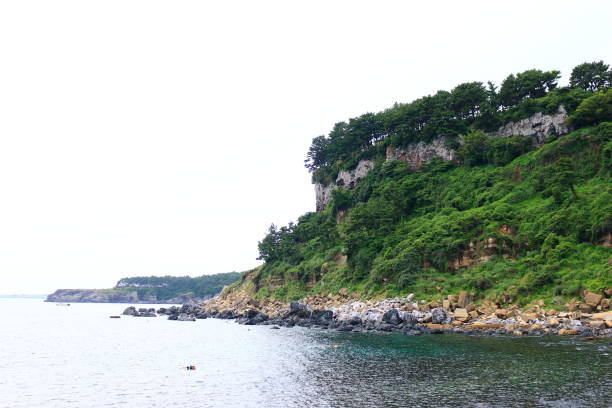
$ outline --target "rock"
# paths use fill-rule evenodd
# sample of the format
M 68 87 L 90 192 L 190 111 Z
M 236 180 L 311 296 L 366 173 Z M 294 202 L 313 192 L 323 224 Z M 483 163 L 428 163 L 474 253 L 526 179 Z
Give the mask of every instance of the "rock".
M 130 306 L 124 310 L 122 314 L 125 315 L 137 316 L 139 314 L 134 306 Z
M 574 335 L 578 334 L 578 331 L 573 329 L 567 329 L 561 328 L 563 329 L 559 329 L 558 334 L 561 335 Z
M 612 320 L 612 311 L 610 311 L 606 312 L 596 313 L 592 315 L 592 318 L 596 319 L 607 320 Z
M 185 313 L 180 313 L 182 314 L 179 314 L 177 319 L 175 320 L 182 321 L 193 321 L 197 320 L 193 317 Z
M 604 328 L 605 324 L 606 323 L 602 320 L 593 320 L 589 321 L 588 325 L 595 328 Z
M 548 325 L 551 327 L 558 327 L 560 323 L 558 319 L 554 318 L 552 318 L 548 320 Z
M 507 137 L 518 135 L 530 136 L 534 145 L 542 145 L 550 135 L 563 135 L 568 133 L 569 129 L 565 123 L 567 118 L 567 113 L 563 106 L 560 106 L 558 110 L 555 114 L 544 114 L 539 112 L 527 118 L 512 122 L 500 127 L 497 131 L 489 134 L 490 136 L 498 138 Z
M 591 313 L 593 310 L 592 306 L 588 304 L 582 303 L 579 306 L 579 310 L 583 313 Z
M 437 308 L 432 310 L 431 314 L 432 318 L 432 323 L 435 324 L 449 324 L 453 320 L 453 316 L 443 308 Z
M 537 314 L 533 313 L 522 313 L 520 316 L 520 317 L 523 321 L 528 323 L 529 322 L 535 320 L 537 320 L 538 317 Z
M 605 324 L 606 328 L 612 328 L 612 320 L 605 320 Z
M 496 329 L 501 328 L 505 326 L 503 323 L 493 323 L 489 324 L 482 322 L 476 322 L 463 326 L 467 329 L 473 330 L 490 329 Z
M 400 324 L 402 321 L 399 316 L 397 309 L 393 308 L 384 313 L 382 318 L 383 322 L 396 326 Z
M 220 319 L 231 319 L 235 318 L 234 312 L 231 310 L 227 310 L 220 312 L 216 317 Z
M 450 300 L 446 299 L 445 298 L 442 302 L 442 307 L 445 309 L 449 310 L 451 305 L 451 304 Z
M 255 325 L 260 324 L 268 320 L 269 318 L 266 314 L 260 313 L 256 313 L 256 315 L 247 320 L 244 324 L 247 325 Z
M 461 290 L 457 302 L 459 308 L 464 308 L 472 302 L 473 296 L 469 294 L 468 293 L 467 291 L 463 290 Z
M 463 319 L 467 320 L 469 317 L 469 315 L 466 309 L 464 308 L 456 308 L 453 313 L 455 318 L 458 319 Z
M 591 292 L 586 292 L 585 296 L 584 294 L 584 299 L 586 304 L 592 307 L 596 307 L 601 301 L 604 297 L 602 295 Z
M 280 327 L 275 325 L 269 328 L 272 329 L 276 329 L 274 330 L 280 329 Z
M 401 318 L 405 325 L 410 327 L 414 327 L 418 323 L 418 319 L 416 315 L 411 312 L 404 312 L 401 316 Z
M 520 336 L 524 335 L 523 331 L 519 330 L 515 330 L 511 333 L 516 336 Z
M 470 317 L 474 319 L 477 318 L 478 318 L 479 315 L 477 311 L 473 310 L 468 313 Z
M 326 326 L 330 325 L 333 321 L 333 311 L 329 310 L 313 310 L 310 317 L 313 324 L 321 325 L 322 326 Z

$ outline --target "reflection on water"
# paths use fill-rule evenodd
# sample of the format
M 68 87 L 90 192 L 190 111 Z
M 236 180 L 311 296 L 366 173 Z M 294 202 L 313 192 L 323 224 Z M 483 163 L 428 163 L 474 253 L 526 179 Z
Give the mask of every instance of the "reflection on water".
M 476 337 L 449 335 L 408 336 L 396 334 L 350 333 L 297 328 L 273 330 L 265 326 L 241 326 L 228 321 L 208 320 L 193 322 L 175 322 L 160 318 L 134 318 L 108 319 L 109 315 L 118 314 L 126 305 L 77 304 L 64 308 L 38 301 L 4 300 L 0 302 L 2 344 L 0 351 L 0 406 L 13 407 L 334 407 L 461 407 L 465 406 L 524 407 L 609 407 L 612 403 L 607 392 L 610 386 L 611 342 L 550 337 L 538 338 Z M 186 365 L 196 365 L 196 371 L 184 370 Z

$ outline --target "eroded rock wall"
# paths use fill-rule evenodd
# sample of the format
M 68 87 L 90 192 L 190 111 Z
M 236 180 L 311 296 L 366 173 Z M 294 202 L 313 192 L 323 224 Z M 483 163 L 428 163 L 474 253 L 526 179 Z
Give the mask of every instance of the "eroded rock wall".
M 508 123 L 497 130 L 488 134 L 492 137 L 502 138 L 517 135 L 531 136 L 534 146 L 542 146 L 551 135 L 561 136 L 570 132 L 566 124 L 567 113 L 562 105 L 555 114 L 544 114 L 539 112 L 526 119 Z M 389 146 L 386 151 L 386 160 L 401 160 L 407 162 L 413 170 L 417 170 L 436 156 L 444 160 L 454 160 L 456 151 L 448 146 L 446 137 L 439 137 L 429 142 L 420 142 L 401 147 Z M 373 160 L 361 160 L 354 170 L 341 170 L 334 184 L 326 185 L 315 183 L 316 211 L 323 211 L 330 202 L 333 188 L 338 187 L 353 189 L 361 179 L 363 179 L 374 166 Z

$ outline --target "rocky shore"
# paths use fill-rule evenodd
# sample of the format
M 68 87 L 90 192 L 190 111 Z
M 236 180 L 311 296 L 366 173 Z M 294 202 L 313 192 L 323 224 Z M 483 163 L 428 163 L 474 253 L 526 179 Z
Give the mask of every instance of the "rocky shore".
M 590 337 L 612 337 L 612 316 L 610 296 L 612 291 L 607 291 L 603 294 L 585 293 L 583 302 L 567 303 L 564 311 L 545 309 L 544 302 L 539 301 L 531 307 L 521 309 L 516 306 L 503 307 L 488 301 L 476 306 L 471 295 L 462 290 L 458 295 L 448 295 L 441 303 L 417 301 L 412 294 L 406 297 L 389 299 L 364 301 L 350 297 L 341 291 L 339 295 L 315 295 L 287 304 L 270 299 L 254 299 L 241 292 L 230 292 L 198 305 L 153 309 L 129 307 L 122 314 L 143 317 L 167 316 L 168 320 L 187 321 L 209 318 L 234 319 L 240 324 L 251 325 L 269 325 L 275 328 L 299 326 L 343 331 L 366 332 L 371 331 L 404 333 L 409 335 L 445 333 L 523 335 L 578 335 Z
M 270 299 L 259 300 L 250 298 L 242 292 L 226 293 L 215 299 L 204 303 L 202 307 L 196 308 L 200 317 L 212 317 L 224 319 L 235 319 L 239 323 L 249 325 L 271 325 L 281 327 L 299 326 L 362 332 L 366 331 L 397 332 L 413 335 L 428 333 L 460 333 L 471 334 L 478 333 L 516 335 L 572 335 L 612 337 L 612 313 L 610 309 L 612 290 L 601 294 L 586 292 L 583 301 L 565 304 L 564 311 L 546 309 L 543 300 L 523 309 L 512 305 L 505 308 L 491 302 L 473 303 L 473 296 L 463 290 L 457 295 L 449 295 L 441 302 L 416 301 L 414 295 L 401 298 L 365 301 L 353 298 L 342 291 L 339 295 L 315 295 L 287 305 Z

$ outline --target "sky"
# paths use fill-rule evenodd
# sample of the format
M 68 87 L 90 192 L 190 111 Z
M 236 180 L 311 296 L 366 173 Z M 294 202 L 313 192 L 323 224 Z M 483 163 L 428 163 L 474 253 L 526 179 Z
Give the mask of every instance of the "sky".
M 303 161 L 312 138 L 329 132 L 335 123 L 471 81 L 500 83 L 507 75 L 533 68 L 561 70 L 566 85 L 573 67 L 581 63 L 602 60 L 612 64 L 612 1 L 417 2 L 399 1 L 249 1 L 19 0 L 0 3 L 0 294 L 49 293 L 58 288 L 111 288 L 121 277 L 147 275 L 199 275 L 251 269 L 259 264 L 257 246 L 271 223 L 283 225 L 315 209 L 314 190 Z

